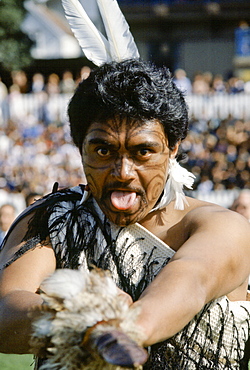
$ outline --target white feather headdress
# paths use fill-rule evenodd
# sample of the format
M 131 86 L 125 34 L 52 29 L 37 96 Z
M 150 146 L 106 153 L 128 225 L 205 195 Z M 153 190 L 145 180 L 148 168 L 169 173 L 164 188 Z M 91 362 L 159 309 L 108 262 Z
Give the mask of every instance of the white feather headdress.
M 120 9 L 116 0 L 96 0 L 98 5 L 105 29 L 107 38 L 99 31 L 90 19 L 84 9 L 79 0 L 62 0 L 62 4 L 65 12 L 65 15 L 75 36 L 79 43 L 86 57 L 97 66 L 99 66 L 107 62 L 116 61 L 120 61 L 132 58 L 135 59 L 139 59 L 139 53 L 136 45 L 125 18 Z

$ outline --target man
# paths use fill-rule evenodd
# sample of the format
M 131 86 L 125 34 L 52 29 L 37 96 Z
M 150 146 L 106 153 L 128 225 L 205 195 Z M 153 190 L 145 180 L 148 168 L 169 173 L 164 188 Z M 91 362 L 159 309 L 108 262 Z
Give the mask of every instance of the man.
M 234 201 L 230 209 L 236 212 L 237 212 L 243 216 L 250 222 L 250 189 L 242 189 L 239 194 Z
M 0 351 L 7 353 L 28 353 L 31 324 L 28 313 L 42 306 L 42 300 L 38 293 L 41 282 L 57 268 L 87 269 L 94 265 L 104 269 L 109 269 L 118 286 L 133 299 L 133 304 L 141 309 L 137 324 L 144 334 L 144 347 L 152 346 L 146 369 L 238 369 L 249 332 L 250 303 L 246 302 L 250 255 L 248 243 L 250 231 L 248 222 L 240 215 L 215 205 L 185 197 L 182 192 L 182 184 L 190 184 L 190 176 L 175 161 L 181 140 L 186 137 L 188 118 L 186 105 L 182 94 L 173 83 L 168 70 L 135 60 L 128 60 L 120 63 L 112 62 L 93 70 L 88 78 L 80 84 L 69 105 L 69 116 L 73 140 L 82 155 L 83 165 L 88 185 L 56 192 L 32 205 L 12 228 L 0 257 L 1 270 L 0 291 Z
M 30 192 L 30 194 L 29 192 L 25 198 L 26 207 L 27 207 L 34 203 L 34 202 L 42 197 L 42 194 L 40 193 L 34 192 Z
M 5 203 L 7 204 L 3 204 L 0 208 L 0 246 L 6 234 L 6 233 L 13 222 L 16 216 L 16 212 L 15 207 L 11 204 Z

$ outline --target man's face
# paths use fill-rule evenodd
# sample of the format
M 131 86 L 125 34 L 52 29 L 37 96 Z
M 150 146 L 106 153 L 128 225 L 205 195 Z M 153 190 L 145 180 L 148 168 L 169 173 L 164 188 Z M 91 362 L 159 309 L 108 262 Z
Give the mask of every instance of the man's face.
M 165 184 L 167 174 L 169 154 L 168 142 L 161 124 L 156 121 L 149 121 L 141 125 L 135 123 L 126 125 L 126 121 L 118 122 L 114 120 L 103 123 L 93 123 L 90 127 L 85 138 L 83 145 L 83 159 L 84 169 L 88 184 L 91 191 L 99 206 L 110 221 L 118 225 L 123 226 L 133 223 L 138 222 L 144 218 L 154 206 L 162 192 Z

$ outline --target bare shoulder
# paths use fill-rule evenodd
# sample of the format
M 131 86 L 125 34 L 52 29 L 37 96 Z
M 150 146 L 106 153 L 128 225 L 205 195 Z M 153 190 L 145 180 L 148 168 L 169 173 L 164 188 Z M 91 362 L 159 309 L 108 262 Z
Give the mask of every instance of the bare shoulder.
M 197 235 L 203 233 L 204 235 L 214 235 L 221 244 L 223 244 L 221 240 L 228 241 L 228 247 L 235 245 L 242 249 L 246 249 L 250 252 L 249 244 L 250 236 L 250 225 L 247 219 L 235 212 L 215 204 L 192 199 L 189 199 L 190 207 L 183 218 L 182 223 L 187 228 L 187 232 L 189 236 L 196 234 Z
M 240 246 L 243 250 L 245 247 L 246 253 L 250 253 L 249 243 L 250 235 L 250 224 L 244 217 L 239 214 L 218 205 L 199 200 L 188 198 L 189 206 L 182 211 L 174 211 L 175 215 L 179 214 L 177 221 L 173 222 L 172 226 L 167 230 L 167 234 L 162 239 L 175 250 L 177 250 L 183 246 L 188 240 L 195 240 L 200 244 L 204 244 L 206 240 L 210 244 L 209 249 L 213 246 L 220 249 L 224 244 L 228 250 Z
M 233 240 L 237 239 L 242 244 L 249 244 L 250 232 L 250 225 L 246 219 L 239 214 L 218 205 L 188 197 L 187 199 L 189 205 L 183 210 L 175 210 L 173 202 L 170 204 L 162 212 L 154 215 L 150 215 L 144 220 L 143 225 L 167 244 L 176 251 L 183 246 L 184 243 L 194 235 L 199 236 L 204 241 L 204 237 L 213 239 L 213 236 L 217 236 L 218 243 L 215 244 L 218 245 L 220 240 L 230 238 L 230 234 L 233 234 Z M 250 248 L 248 247 L 249 252 L 250 252 Z
M 223 232 L 230 231 L 228 228 L 231 224 L 235 231 L 238 227 L 241 231 L 246 229 L 246 232 L 250 232 L 250 225 L 248 221 L 244 217 L 239 214 L 235 212 L 218 205 L 211 203 L 191 198 L 188 198 L 189 205 L 186 209 L 185 214 L 183 219 L 189 227 L 204 227 L 208 226 L 217 225 L 217 229 L 223 228 Z M 226 229 L 223 227 L 227 226 Z
M 44 278 L 54 271 L 56 265 L 54 252 L 49 242 L 44 243 L 44 245 L 38 244 L 31 249 L 24 253 L 19 253 L 19 252 L 25 242 L 22 242 L 27 230 L 29 221 L 33 214 L 31 214 L 21 219 L 19 223 L 13 228 L 0 254 L 0 296 L 3 296 L 14 290 L 26 290 L 35 292 Z M 9 266 L 8 263 L 16 255 L 18 256 Z
M 19 249 L 23 239 L 27 232 L 30 219 L 33 217 L 33 213 L 30 214 L 24 217 L 17 223 L 13 229 L 9 234 L 7 239 L 0 253 L 0 268 L 5 264 L 10 257 L 12 255 Z

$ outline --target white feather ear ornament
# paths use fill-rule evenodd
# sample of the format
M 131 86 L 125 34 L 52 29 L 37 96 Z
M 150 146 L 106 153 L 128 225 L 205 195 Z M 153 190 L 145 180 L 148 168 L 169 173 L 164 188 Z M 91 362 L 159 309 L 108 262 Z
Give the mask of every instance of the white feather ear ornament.
M 65 15 L 75 36 L 79 43 L 86 57 L 97 66 L 113 61 L 121 61 L 127 59 L 139 59 L 139 53 L 136 45 L 125 18 L 120 9 L 116 0 L 97 0 L 97 2 L 103 22 L 107 36 L 107 38 L 98 30 L 88 16 L 80 2 L 77 0 L 62 0 L 62 4 L 65 12 Z
M 188 171 L 184 168 L 180 166 L 180 165 L 174 157 L 174 159 L 170 158 L 169 163 L 168 178 L 165 185 L 163 194 L 159 203 L 152 211 L 163 208 L 168 205 L 171 201 L 175 200 L 174 208 L 178 210 L 183 210 L 186 204 L 188 207 L 188 202 L 184 193 L 183 188 L 184 186 L 191 190 L 195 177 L 195 175 Z

